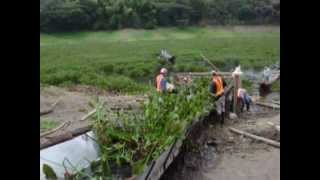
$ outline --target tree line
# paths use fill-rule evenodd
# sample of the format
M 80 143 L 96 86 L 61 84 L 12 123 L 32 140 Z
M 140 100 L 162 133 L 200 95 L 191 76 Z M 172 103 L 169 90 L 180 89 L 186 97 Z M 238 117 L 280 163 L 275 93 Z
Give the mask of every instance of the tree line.
M 224 25 L 247 24 L 280 24 L 280 1 L 276 2 L 269 0 L 40 0 L 40 32 L 47 32 L 68 31 L 83 30 L 106 30 L 128 28 L 137 28 L 152 29 L 161 26 L 178 26 L 201 25 Z

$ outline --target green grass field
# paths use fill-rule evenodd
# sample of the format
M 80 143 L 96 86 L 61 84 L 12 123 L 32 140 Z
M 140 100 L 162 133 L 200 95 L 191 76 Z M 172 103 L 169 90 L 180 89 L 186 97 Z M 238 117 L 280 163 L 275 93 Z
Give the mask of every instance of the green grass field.
M 269 27 L 254 26 L 252 27 L 193 27 L 181 29 L 175 28 L 161 28 L 154 30 L 137 30 L 129 29 L 117 31 L 89 32 L 64 33 L 54 34 L 40 34 L 40 61 L 41 59 L 40 76 L 41 84 L 46 85 L 60 85 L 81 84 L 92 85 L 109 90 L 114 90 L 126 92 L 141 91 L 148 89 L 143 83 L 153 79 L 157 72 L 162 66 L 157 60 L 157 56 L 162 48 L 168 49 L 171 53 L 177 57 L 176 64 L 173 68 L 176 71 L 206 71 L 210 70 L 210 66 L 201 60 L 200 53 L 211 59 L 214 64 L 223 69 L 229 70 L 238 62 L 245 68 L 260 68 L 280 60 L 280 26 Z

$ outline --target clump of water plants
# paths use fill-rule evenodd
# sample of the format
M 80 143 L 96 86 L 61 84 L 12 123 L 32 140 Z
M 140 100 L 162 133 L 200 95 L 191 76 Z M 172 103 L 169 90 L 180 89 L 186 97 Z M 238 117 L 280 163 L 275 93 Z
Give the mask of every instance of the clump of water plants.
M 94 177 L 104 178 L 111 177 L 116 173 L 115 169 L 122 169 L 124 173 L 129 171 L 128 176 L 141 174 L 150 162 L 155 159 L 171 145 L 176 139 L 184 136 L 187 126 L 193 121 L 207 115 L 214 107 L 214 99 L 209 95 L 208 86 L 209 79 L 204 78 L 196 81 L 194 84 L 187 87 L 182 87 L 177 94 L 159 94 L 153 91 L 149 96 L 148 101 L 144 104 L 143 111 L 135 114 L 119 113 L 116 119 L 108 118 L 108 112 L 100 107 L 94 117 L 93 125 L 93 129 L 96 135 L 98 144 L 100 145 L 101 153 L 101 159 L 94 169 Z

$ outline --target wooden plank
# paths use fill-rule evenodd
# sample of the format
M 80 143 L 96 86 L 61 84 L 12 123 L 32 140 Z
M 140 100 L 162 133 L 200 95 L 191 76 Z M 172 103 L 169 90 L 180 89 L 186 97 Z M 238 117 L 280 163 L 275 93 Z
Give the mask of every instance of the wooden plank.
M 52 111 L 53 113 L 53 111 L 56 106 L 60 101 L 60 97 L 57 101 L 52 104 L 50 108 L 46 110 L 40 111 L 40 116 L 51 113 Z
M 40 150 L 46 148 L 50 147 L 55 145 L 66 141 L 75 138 L 77 136 L 81 135 L 91 130 L 91 125 L 86 125 L 88 126 L 81 127 L 68 132 L 66 132 L 62 134 L 56 136 L 50 137 L 44 137 L 48 140 L 42 143 L 40 141 Z
M 271 103 L 259 102 L 255 102 L 255 104 L 266 107 L 274 109 L 280 109 L 280 106 L 276 104 Z
M 247 137 L 249 137 L 256 140 L 260 141 L 273 146 L 276 147 L 280 147 L 280 143 L 276 141 L 262 137 L 254 135 L 250 133 L 245 132 L 231 127 L 229 129 L 230 131 L 235 133 L 238 134 L 243 135 Z

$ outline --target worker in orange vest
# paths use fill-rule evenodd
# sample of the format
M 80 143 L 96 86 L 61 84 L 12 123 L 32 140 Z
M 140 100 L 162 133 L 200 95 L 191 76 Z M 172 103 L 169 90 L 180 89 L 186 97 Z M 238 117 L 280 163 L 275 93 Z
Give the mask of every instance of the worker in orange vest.
M 166 89 L 167 82 L 165 78 L 165 77 L 167 74 L 167 70 L 166 68 L 162 68 L 160 71 L 160 73 L 161 74 L 157 75 L 156 80 L 156 85 L 157 91 L 162 93 L 162 92 L 166 91 L 167 87 Z
M 216 108 L 220 121 L 221 125 L 225 124 L 224 123 L 225 111 L 225 103 L 224 88 L 226 87 L 226 83 L 222 77 L 218 75 L 216 71 L 212 71 L 212 80 L 210 88 L 210 91 L 215 98 L 216 96 L 217 101 L 216 104 Z

